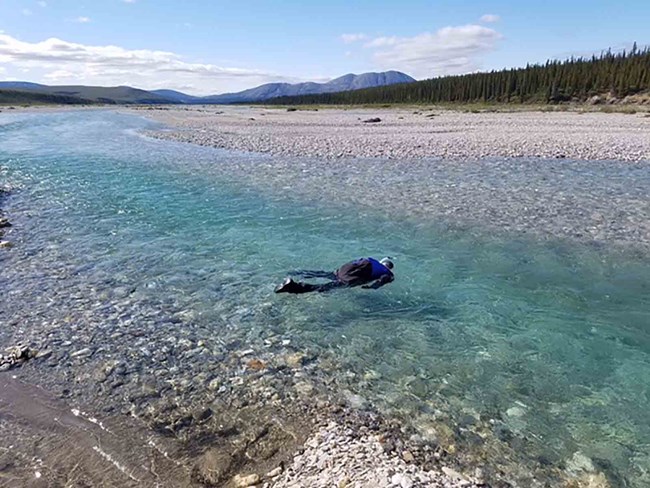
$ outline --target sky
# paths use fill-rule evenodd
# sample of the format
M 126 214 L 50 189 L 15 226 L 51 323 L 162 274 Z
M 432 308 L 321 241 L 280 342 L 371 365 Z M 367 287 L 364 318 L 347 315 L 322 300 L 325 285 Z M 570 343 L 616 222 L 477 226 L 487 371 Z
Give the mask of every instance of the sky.
M 214 0 L 0 0 L 0 80 L 19 80 L 55 85 L 77 84 L 110 86 L 127 85 L 145 89 L 176 89 L 196 96 L 237 91 L 270 82 L 325 81 L 349 73 L 392 70 L 402 71 L 417 79 L 520 66 L 578 55 L 590 55 L 609 48 L 616 50 L 631 46 L 635 41 L 641 46 L 650 45 L 650 0 L 547 0 L 540 2 L 501 0 L 470 1 L 296 0 L 277 1 L 245 0 L 232 1 Z

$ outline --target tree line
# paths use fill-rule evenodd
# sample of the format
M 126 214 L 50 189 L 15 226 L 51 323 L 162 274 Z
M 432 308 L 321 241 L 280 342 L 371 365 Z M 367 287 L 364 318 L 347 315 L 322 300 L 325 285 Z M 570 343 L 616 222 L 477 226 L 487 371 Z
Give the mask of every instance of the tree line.
M 264 103 L 283 104 L 372 104 L 395 103 L 444 103 L 449 102 L 478 103 L 559 103 L 572 101 L 583 102 L 591 97 L 608 93 L 617 98 L 621 98 L 642 92 L 650 91 L 650 47 L 639 49 L 635 43 L 631 50 L 614 53 L 610 50 L 589 58 L 575 57 L 562 61 L 550 60 L 543 64 L 528 64 L 525 68 L 505 69 L 497 71 L 440 77 L 416 82 L 343 92 L 275 98 Z

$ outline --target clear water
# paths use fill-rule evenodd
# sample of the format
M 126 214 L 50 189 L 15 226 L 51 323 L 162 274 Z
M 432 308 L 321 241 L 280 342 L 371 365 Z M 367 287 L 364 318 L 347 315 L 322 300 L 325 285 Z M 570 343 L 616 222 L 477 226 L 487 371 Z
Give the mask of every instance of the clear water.
M 133 298 L 150 297 L 217 329 L 225 322 L 246 332 L 271 326 L 290 332 L 297 342 L 338 357 L 345 370 L 331 372 L 342 387 L 361 393 L 381 409 L 408 416 L 426 433 L 426 426 L 442 419 L 457 421 L 469 415 L 510 432 L 506 440 L 518 457 L 570 466 L 576 451 L 589 457 L 615 481 L 637 487 L 650 485 L 650 263 L 645 255 L 597 249 L 578 243 L 539 241 L 474 229 L 470 232 L 453 231 L 421 217 L 404 221 L 319 200 L 292 196 L 290 188 L 262 191 L 229 167 L 273 163 L 271 157 L 199 148 L 143 138 L 136 131 L 155 127 L 144 119 L 107 112 L 2 115 L 0 119 L 0 178 L 17 188 L 9 203 L 16 229 L 15 248 L 0 255 L 0 282 L 4 291 L 0 304 L 21 303 L 23 329 L 1 327 L 1 343 L 15 341 L 26 329 L 38 329 L 40 304 L 47 296 L 52 302 L 48 315 L 65 317 L 76 305 L 65 297 L 66 282 L 57 271 L 74 270 L 67 280 L 81 280 L 92 290 L 133 287 L 139 291 Z M 396 257 L 396 282 L 376 292 L 354 290 L 297 297 L 273 295 L 273 287 L 292 268 L 334 268 L 346 260 L 365 255 Z M 451 443 L 438 427 L 438 441 Z

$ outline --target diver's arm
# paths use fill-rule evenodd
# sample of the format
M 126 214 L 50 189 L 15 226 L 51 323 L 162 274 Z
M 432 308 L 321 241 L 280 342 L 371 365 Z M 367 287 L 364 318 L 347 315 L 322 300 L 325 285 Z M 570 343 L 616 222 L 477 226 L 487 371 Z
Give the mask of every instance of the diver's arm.
M 377 289 L 393 281 L 395 277 L 391 274 L 386 274 L 384 275 L 383 275 L 377 280 L 373 283 L 368 285 L 364 285 L 360 288 L 367 289 Z

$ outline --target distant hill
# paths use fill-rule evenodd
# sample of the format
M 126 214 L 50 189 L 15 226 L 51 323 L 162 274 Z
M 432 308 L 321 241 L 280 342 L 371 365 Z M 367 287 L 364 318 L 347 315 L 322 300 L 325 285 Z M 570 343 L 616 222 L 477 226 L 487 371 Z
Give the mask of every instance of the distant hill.
M 325 83 L 308 82 L 295 84 L 281 83 L 271 83 L 235 93 L 197 97 L 173 90 L 166 89 L 147 91 L 126 86 L 110 87 L 86 86 L 50 86 L 26 82 L 12 81 L 0 82 L 0 90 L 17 90 L 63 97 L 67 97 L 71 101 L 62 103 L 86 103 L 90 101 L 98 103 L 137 104 L 220 104 L 260 102 L 277 97 L 329 93 L 403 83 L 410 83 L 416 81 L 409 76 L 396 71 L 389 71 L 381 73 L 348 74 Z M 7 103 L 22 103 L 17 101 Z
M 203 97 L 198 97 L 186 94 L 175 90 L 167 89 L 162 89 L 158 90 L 153 90 L 149 92 L 163 97 L 167 99 L 173 103 L 180 103 L 184 104 L 191 103 L 202 103 L 198 101 Z
M 239 92 L 212 96 L 202 97 L 202 103 L 237 103 L 258 102 L 278 97 L 330 93 L 397 84 L 402 83 L 410 83 L 416 80 L 405 74 L 394 70 L 380 73 L 348 74 L 325 83 L 308 82 L 295 84 L 281 83 L 270 83 Z
M 0 83 L 0 89 L 21 90 L 38 90 L 48 87 L 45 85 L 35 83 L 19 81 L 5 81 Z
M 25 82 L 0 82 L 0 89 L 14 89 L 27 90 L 38 93 L 82 99 L 99 103 L 140 104 L 152 104 L 175 103 L 163 96 L 147 91 L 125 86 L 114 87 L 78 86 L 51 86 Z
M 95 102 L 72 96 L 50 94 L 24 90 L 11 90 L 0 88 L 0 105 L 43 104 L 91 104 Z

